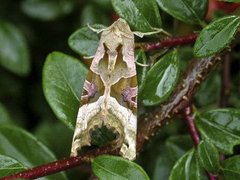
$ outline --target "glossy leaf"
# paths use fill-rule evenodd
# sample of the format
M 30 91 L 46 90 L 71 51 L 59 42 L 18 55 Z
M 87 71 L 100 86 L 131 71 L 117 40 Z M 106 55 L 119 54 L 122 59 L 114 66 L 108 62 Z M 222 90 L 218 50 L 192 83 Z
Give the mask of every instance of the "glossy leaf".
M 4 67 L 10 71 L 19 75 L 26 75 L 30 72 L 30 68 L 29 53 L 25 38 L 21 31 L 18 28 L 11 24 L 6 22 L 0 21 L 0 64 Z
M 54 52 L 49 54 L 44 65 L 43 72 L 43 86 L 44 94 L 55 115 L 69 127 L 72 129 L 74 128 L 77 114 L 79 106 L 80 105 L 79 100 L 87 71 L 85 67 L 76 59 L 72 57 L 62 53 L 58 52 Z
M 189 150 L 192 146 L 192 142 L 190 137 L 188 136 L 173 136 L 169 138 L 168 139 L 164 145 L 165 146 L 161 146 L 160 151 L 158 154 L 155 166 L 153 173 L 153 177 L 150 179 L 155 180 L 164 180 L 168 179 L 169 176 L 174 165 L 179 158 L 185 154 L 187 150 Z
M 143 85 L 143 83 L 146 77 L 147 71 L 149 68 L 146 66 L 136 65 L 138 66 L 137 71 L 138 87 L 139 94 L 141 93 Z M 143 65 L 147 65 L 147 58 L 145 53 L 144 50 L 141 49 L 135 53 L 135 59 L 137 63 L 141 63 Z
M 203 113 L 201 113 L 196 119 L 196 124 L 202 136 L 202 137 L 207 139 L 218 148 L 218 150 L 224 153 L 228 154 L 232 154 L 234 150 L 232 150 L 234 146 L 240 144 L 240 111 L 235 109 L 215 109 L 217 110 L 213 110 Z
M 181 157 L 174 166 L 170 175 L 169 180 L 181 180 L 179 179 L 186 180 L 201 180 L 201 175 L 202 171 L 194 150 L 191 150 Z
M 157 0 L 158 5 L 166 12 L 176 18 L 186 23 L 193 24 L 199 24 L 203 23 L 201 22 L 204 18 L 206 14 L 208 6 L 208 0 L 200 0 L 202 1 L 196 0 Z
M 229 158 L 224 161 L 223 166 L 223 172 L 225 179 L 226 180 L 239 180 L 240 178 L 240 156 L 238 155 L 236 156 L 234 156 Z
M 95 158 L 92 162 L 92 169 L 94 173 L 99 179 L 100 180 L 105 180 L 109 179 L 114 180 L 126 179 L 131 180 L 149 180 L 149 178 L 146 173 L 140 166 L 133 162 L 125 159 L 121 157 L 111 156 L 107 155 L 103 155 Z
M 100 39 L 97 33 L 92 31 L 92 30 L 87 27 L 84 27 L 76 31 L 69 37 L 68 42 L 69 45 L 71 49 L 83 56 L 93 56 L 96 52 L 97 46 L 98 48 L 99 39 Z M 96 28 L 104 28 L 104 26 L 100 25 L 94 25 L 91 27 Z
M 147 106 L 155 105 L 163 102 L 167 99 L 173 90 L 178 80 L 179 70 L 179 61 L 177 52 L 176 50 L 169 53 L 167 54 L 163 57 L 156 63 L 154 65 L 148 72 L 143 87 L 142 97 L 139 98 L 142 99 L 143 104 Z
M 23 12 L 25 12 L 28 16 L 42 20 L 53 20 L 61 16 L 71 13 L 74 8 L 75 4 L 76 3 L 72 0 L 57 0 L 59 1 L 53 0 L 47 0 L 49 1 L 43 0 L 24 0 L 21 5 Z
M 206 140 L 204 140 L 198 145 L 197 150 L 198 157 L 202 166 L 209 172 L 214 173 L 212 174 L 217 174 L 220 168 L 219 155 L 218 151 L 217 150 L 213 144 Z
M 133 29 L 139 31 L 144 32 L 148 32 L 153 31 L 151 27 L 155 27 L 159 28 L 161 25 L 161 20 L 158 8 L 156 3 L 155 0 L 142 1 L 136 0 L 120 0 L 122 1 L 116 0 L 112 0 L 112 5 L 115 10 L 119 15 L 121 17 L 126 20 Z
M 16 173 L 20 171 L 22 171 L 26 168 L 23 165 L 16 160 L 8 156 L 0 155 L 0 177 L 3 177 L 11 174 Z
M 219 52 L 225 48 L 233 39 L 236 32 L 237 32 L 240 22 L 240 17 L 236 16 L 228 16 L 217 20 L 213 22 L 203 29 L 199 35 L 195 43 L 194 48 L 194 55 L 197 57 L 204 57 L 212 55 Z
M 55 156 L 45 146 L 34 137 L 30 134 L 22 129 L 18 128 L 14 126 L 10 126 L 4 125 L 5 126 L 0 126 L 0 154 L 8 156 L 13 157 L 22 164 L 28 168 L 34 167 L 40 165 L 56 160 Z M 51 176 L 45 177 L 44 176 L 43 180 L 47 180 L 66 179 L 66 177 L 64 173 L 59 173 Z

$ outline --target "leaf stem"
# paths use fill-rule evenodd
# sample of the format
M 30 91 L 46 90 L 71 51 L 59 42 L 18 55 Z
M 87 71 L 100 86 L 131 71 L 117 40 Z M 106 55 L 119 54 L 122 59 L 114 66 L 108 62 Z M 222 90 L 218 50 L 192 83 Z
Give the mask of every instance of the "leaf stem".
M 185 118 L 188 128 L 190 134 L 193 141 L 196 147 L 200 142 L 200 138 L 196 127 L 194 123 L 194 120 L 191 106 L 189 104 L 185 109 L 184 107 L 184 112 Z
M 185 118 L 188 128 L 190 135 L 193 141 L 195 146 L 197 147 L 197 146 L 200 142 L 200 137 L 196 127 L 194 123 L 194 118 L 191 105 L 189 104 L 187 104 L 189 105 L 184 108 L 184 114 Z M 217 180 L 217 176 L 210 173 L 211 172 L 206 172 L 209 180 Z
M 207 25 L 208 24 L 204 21 L 200 21 L 199 24 L 202 28 L 205 28 Z

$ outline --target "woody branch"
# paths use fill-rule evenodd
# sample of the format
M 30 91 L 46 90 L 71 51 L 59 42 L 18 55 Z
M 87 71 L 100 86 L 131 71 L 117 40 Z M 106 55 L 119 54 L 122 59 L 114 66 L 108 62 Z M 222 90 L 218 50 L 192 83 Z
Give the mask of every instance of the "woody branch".
M 137 139 L 137 151 L 140 152 L 144 143 L 154 135 L 165 123 L 170 121 L 171 117 L 176 113 L 184 108 L 188 105 L 188 101 L 192 98 L 196 89 L 199 85 L 212 70 L 215 65 L 219 62 L 220 58 L 218 57 L 211 57 L 207 58 L 192 60 L 185 74 L 183 75 L 181 80 L 177 87 L 167 102 L 159 107 L 155 107 L 152 111 L 141 116 L 139 119 L 140 124 L 139 125 Z M 0 180 L 7 180 L 19 178 L 31 179 L 38 178 L 52 174 L 78 166 L 88 163 L 92 160 L 91 159 L 99 155 L 106 154 L 111 154 L 118 155 L 119 148 L 114 150 L 110 147 L 104 147 L 102 148 L 97 148 L 88 152 L 84 153 L 77 157 L 71 157 L 46 164 L 12 175 L 0 178 Z

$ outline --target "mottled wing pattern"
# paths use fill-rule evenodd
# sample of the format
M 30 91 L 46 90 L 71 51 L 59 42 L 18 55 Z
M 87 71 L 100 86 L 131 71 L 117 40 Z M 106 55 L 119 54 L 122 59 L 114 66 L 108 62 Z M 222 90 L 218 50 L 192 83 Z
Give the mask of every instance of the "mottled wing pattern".
M 122 156 L 131 160 L 135 159 L 136 155 L 136 142 L 137 120 L 137 88 L 136 69 L 134 59 L 134 35 L 127 24 L 123 19 L 119 19 L 109 27 L 103 30 L 97 51 L 94 57 L 88 74 L 84 84 L 84 90 L 81 99 L 81 105 L 78 112 L 76 126 L 73 138 L 71 154 L 73 156 L 77 156 L 78 152 L 83 146 L 90 145 L 91 139 L 91 132 L 99 127 L 105 126 L 118 134 L 117 138 L 114 144 L 115 148 L 120 147 L 120 152 Z

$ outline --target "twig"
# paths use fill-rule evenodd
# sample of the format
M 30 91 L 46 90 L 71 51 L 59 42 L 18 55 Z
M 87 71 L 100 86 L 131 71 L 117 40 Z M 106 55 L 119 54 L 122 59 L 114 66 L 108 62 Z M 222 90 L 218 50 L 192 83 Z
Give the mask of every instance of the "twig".
M 188 128 L 190 135 L 193 141 L 195 146 L 197 146 L 200 142 L 200 137 L 196 127 L 194 123 L 194 119 L 191 106 L 190 105 L 189 103 L 184 109 L 184 114 L 185 118 Z M 212 174 L 211 173 L 206 171 L 207 175 L 209 180 L 217 180 L 217 176 Z
M 211 58 L 196 59 L 191 61 L 191 63 L 188 68 L 185 75 L 183 76 L 181 81 L 167 102 L 160 107 L 156 107 L 149 113 L 142 115 L 139 119 L 139 125 L 137 139 L 137 151 L 140 152 L 144 143 L 158 130 L 167 122 L 169 122 L 171 116 L 184 108 L 188 105 L 188 101 L 192 98 L 196 89 L 206 76 L 211 72 L 213 68 L 219 61 L 219 57 L 209 57 Z M 32 179 L 42 177 L 48 175 L 68 169 L 72 167 L 78 166 L 84 163 L 89 163 L 90 159 L 96 156 L 103 154 L 118 154 L 119 150 L 114 150 L 110 147 L 106 147 L 104 148 L 98 148 L 74 158 L 71 157 L 64 160 L 61 160 L 47 164 L 28 170 L 12 175 L 0 179 L 1 180 L 8 180 L 12 179 L 21 178 Z
M 142 43 L 136 44 L 136 47 L 140 47 L 144 49 L 146 51 L 154 50 L 162 48 L 178 46 L 178 45 L 182 45 L 189 44 L 195 42 L 196 38 L 197 38 L 198 34 L 195 33 L 190 35 L 178 37 L 172 37 L 164 39 L 158 42 L 152 43 Z
M 200 142 L 200 138 L 198 132 L 194 123 L 194 120 L 191 107 L 189 106 L 191 105 L 187 106 L 188 107 L 184 108 L 184 112 L 185 118 L 188 128 L 190 134 L 193 141 L 196 147 Z
M 99 155 L 106 154 L 108 154 L 117 155 L 119 151 L 118 149 L 113 150 L 113 148 L 109 147 L 104 147 L 100 148 L 89 151 L 88 152 L 77 157 L 71 157 L 53 162 L 27 170 L 19 173 L 1 178 L 0 179 L 1 180 L 8 180 L 20 178 L 27 179 L 34 179 L 38 178 L 52 174 L 65 170 L 78 166 L 82 164 L 90 163 L 91 159 Z

